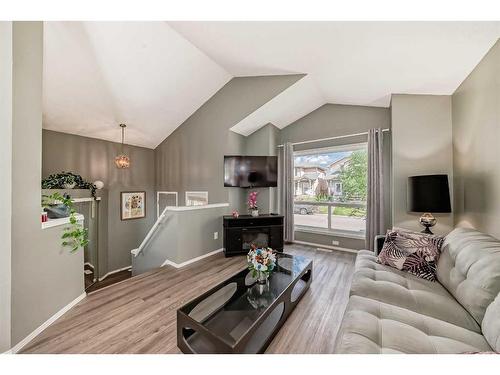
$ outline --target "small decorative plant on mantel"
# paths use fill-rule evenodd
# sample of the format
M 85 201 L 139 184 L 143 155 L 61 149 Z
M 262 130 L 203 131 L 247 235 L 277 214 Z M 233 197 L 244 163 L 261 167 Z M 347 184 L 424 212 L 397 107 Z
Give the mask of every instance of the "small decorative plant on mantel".
M 62 245 L 64 247 L 69 247 L 71 252 L 77 251 L 80 247 L 84 247 L 88 245 L 88 230 L 80 223 L 77 221 L 76 214 L 71 198 L 66 193 L 64 196 L 57 192 L 50 195 L 42 195 L 42 207 L 46 208 L 54 205 L 61 204 L 65 206 L 69 212 L 69 225 L 65 227 L 61 239 L 63 240 Z
M 257 202 L 257 198 L 258 192 L 254 191 L 249 193 L 247 204 L 250 212 L 253 217 L 257 217 L 259 213 L 258 210 Z
M 252 277 L 256 278 L 259 284 L 266 284 L 269 276 L 275 267 L 276 265 L 276 256 L 272 248 L 258 248 L 253 244 L 251 249 L 247 256 L 248 266 L 249 270 L 252 272 Z
M 87 189 L 91 191 L 92 197 L 96 198 L 95 197 L 96 186 L 92 183 L 86 181 L 79 175 L 69 172 L 60 172 L 62 173 L 53 174 L 43 179 L 41 185 L 42 189 L 71 189 L 75 188 L 82 189 Z

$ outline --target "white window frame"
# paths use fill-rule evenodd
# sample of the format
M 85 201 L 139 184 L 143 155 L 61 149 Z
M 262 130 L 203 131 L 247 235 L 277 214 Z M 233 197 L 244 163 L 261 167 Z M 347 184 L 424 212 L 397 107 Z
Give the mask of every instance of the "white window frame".
M 367 149 L 367 142 L 363 142 L 359 143 L 347 144 L 344 145 L 324 147 L 317 148 L 307 149 L 296 151 L 294 151 L 293 155 L 294 157 L 299 156 L 307 155 L 320 154 L 336 152 L 352 151 L 354 150 Z
M 331 226 L 331 208 L 328 206 L 328 228 L 299 225 L 295 225 L 294 231 L 333 235 L 341 237 L 361 239 L 365 238 L 365 231 L 349 231 L 333 228 Z M 337 152 L 364 150 L 367 150 L 367 142 L 362 142 L 360 143 L 346 144 L 342 145 L 309 149 L 294 151 L 293 155 L 294 159 L 299 156 L 330 153 Z
M 206 198 L 206 203 L 202 205 L 207 205 L 209 201 L 208 200 L 208 191 L 186 191 L 185 194 L 185 206 L 188 206 L 188 201 L 190 200 L 188 197 L 189 194 L 197 194 L 204 195 Z M 190 206 L 194 206 L 196 205 L 192 205 Z

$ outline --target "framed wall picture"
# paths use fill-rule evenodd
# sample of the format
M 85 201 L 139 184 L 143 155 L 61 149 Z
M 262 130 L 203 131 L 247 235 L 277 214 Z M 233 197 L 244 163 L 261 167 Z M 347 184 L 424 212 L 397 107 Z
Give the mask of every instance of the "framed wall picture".
M 146 215 L 146 191 L 138 191 L 136 192 L 121 192 L 121 203 L 120 208 L 121 220 L 127 220 L 144 218 Z

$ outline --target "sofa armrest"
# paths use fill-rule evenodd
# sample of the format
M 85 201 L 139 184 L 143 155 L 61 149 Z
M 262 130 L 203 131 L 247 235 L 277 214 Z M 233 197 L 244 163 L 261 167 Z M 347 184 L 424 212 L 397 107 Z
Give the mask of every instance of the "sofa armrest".
M 374 250 L 374 254 L 378 256 L 379 252 L 382 250 L 385 240 L 385 235 L 376 235 L 375 238 L 374 247 L 373 252 Z

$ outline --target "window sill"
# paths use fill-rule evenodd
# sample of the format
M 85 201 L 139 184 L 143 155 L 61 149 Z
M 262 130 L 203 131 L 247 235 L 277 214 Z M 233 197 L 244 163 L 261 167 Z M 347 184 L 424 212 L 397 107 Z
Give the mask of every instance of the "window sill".
M 209 209 L 214 208 L 229 207 L 229 203 L 218 203 L 214 204 L 197 205 L 189 206 L 168 206 L 166 207 L 166 211 L 187 211 L 196 210 Z
M 319 234 L 346 238 L 364 240 L 365 238 L 365 233 L 353 232 L 342 231 L 334 230 L 329 230 L 325 228 L 319 228 L 303 226 L 295 226 L 294 230 L 300 232 Z

